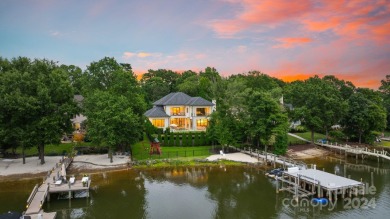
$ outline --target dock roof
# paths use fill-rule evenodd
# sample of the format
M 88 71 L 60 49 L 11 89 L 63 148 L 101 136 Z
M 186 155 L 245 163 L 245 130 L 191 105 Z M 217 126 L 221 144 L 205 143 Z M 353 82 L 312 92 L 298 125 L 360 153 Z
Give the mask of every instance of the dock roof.
M 304 170 L 300 170 L 296 172 L 284 172 L 287 174 L 296 177 L 299 175 L 302 180 L 308 181 L 312 183 L 318 184 L 318 181 L 322 187 L 324 187 L 329 190 L 341 189 L 342 188 L 361 186 L 364 184 L 360 182 L 340 176 L 315 169 L 306 169 Z

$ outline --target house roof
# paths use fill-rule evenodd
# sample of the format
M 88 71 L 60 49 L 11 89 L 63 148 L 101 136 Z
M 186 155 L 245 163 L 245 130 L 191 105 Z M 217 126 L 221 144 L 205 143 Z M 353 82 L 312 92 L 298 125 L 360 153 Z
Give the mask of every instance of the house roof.
M 143 114 L 147 117 L 169 117 L 165 112 L 163 108 L 164 107 L 158 106 L 156 106 L 151 109 L 150 109 Z
M 194 97 L 190 98 L 190 100 L 184 105 L 199 106 L 211 106 L 215 105 L 211 102 L 201 97 Z
M 182 92 L 174 92 L 176 93 L 171 93 L 167 95 L 153 103 L 155 106 L 170 105 L 182 105 L 201 106 L 211 106 L 215 105 L 211 102 L 201 97 L 191 97 L 188 95 Z
M 171 93 L 165 96 L 153 103 L 155 105 L 185 105 L 185 104 L 191 97 L 188 95 L 184 93 L 180 92 L 173 92 L 175 93 Z

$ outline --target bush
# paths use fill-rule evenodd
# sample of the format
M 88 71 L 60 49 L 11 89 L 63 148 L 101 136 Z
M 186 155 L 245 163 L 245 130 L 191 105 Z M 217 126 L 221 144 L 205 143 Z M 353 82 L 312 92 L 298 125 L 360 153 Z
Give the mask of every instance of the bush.
M 174 144 L 174 135 L 173 137 L 172 133 L 170 133 L 169 138 L 169 143 L 168 144 L 169 146 L 173 146 Z
M 290 130 L 290 132 L 295 133 L 300 133 L 307 132 L 307 128 L 303 126 L 299 125 L 299 126 L 294 127 L 296 128 L 291 127 Z
M 343 140 L 346 139 L 346 135 L 341 131 L 337 130 L 333 130 L 329 132 L 329 136 L 330 136 L 335 139 L 339 140 Z

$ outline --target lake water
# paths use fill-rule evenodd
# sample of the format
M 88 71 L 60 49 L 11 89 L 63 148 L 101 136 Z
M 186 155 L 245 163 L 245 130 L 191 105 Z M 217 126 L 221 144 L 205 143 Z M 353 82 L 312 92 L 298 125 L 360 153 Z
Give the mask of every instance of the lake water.
M 343 160 L 332 160 L 328 157 L 323 159 L 307 160 L 306 163 L 316 163 L 318 169 L 324 169 L 328 172 L 349 176 L 356 180 L 371 183 L 371 171 L 374 177 L 375 194 L 367 195 L 345 200 L 340 199 L 333 205 L 316 205 L 312 203 L 304 203 L 300 205 L 293 201 L 292 194 L 285 192 L 276 193 L 276 186 L 274 181 L 265 177 L 264 172 L 260 169 L 252 167 L 223 167 L 170 168 L 153 170 L 128 170 L 95 174 L 92 177 L 92 188 L 89 199 L 58 200 L 54 198 L 43 206 L 46 212 L 56 211 L 58 219 L 77 218 L 193 218 L 199 219 L 208 218 L 341 218 L 383 218 L 390 214 L 390 163 L 379 163 L 375 160 L 362 162 L 361 160 L 349 159 L 347 163 Z M 40 182 L 41 179 L 6 182 L 0 183 L 0 212 L 13 211 L 23 211 L 25 203 L 35 183 Z

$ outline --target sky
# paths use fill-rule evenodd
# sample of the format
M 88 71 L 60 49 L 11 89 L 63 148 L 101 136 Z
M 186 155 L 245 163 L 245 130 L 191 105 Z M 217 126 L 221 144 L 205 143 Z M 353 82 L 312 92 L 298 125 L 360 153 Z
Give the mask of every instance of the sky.
M 320 76 L 334 75 L 341 79 L 352 81 L 357 86 L 378 89 L 380 82 L 390 71 L 390 0 L 220 0 L 0 0 L 0 56 L 7 58 L 22 56 L 32 58 L 45 58 L 69 65 L 76 65 L 84 69 L 92 62 L 100 60 L 106 56 L 115 58 L 119 62 L 130 63 L 137 74 L 145 73 L 149 69 L 169 69 L 180 72 L 187 70 L 202 71 L 208 66 L 216 68 L 221 75 L 225 76 L 257 70 L 274 77 L 289 81 L 307 78 L 316 74 Z

